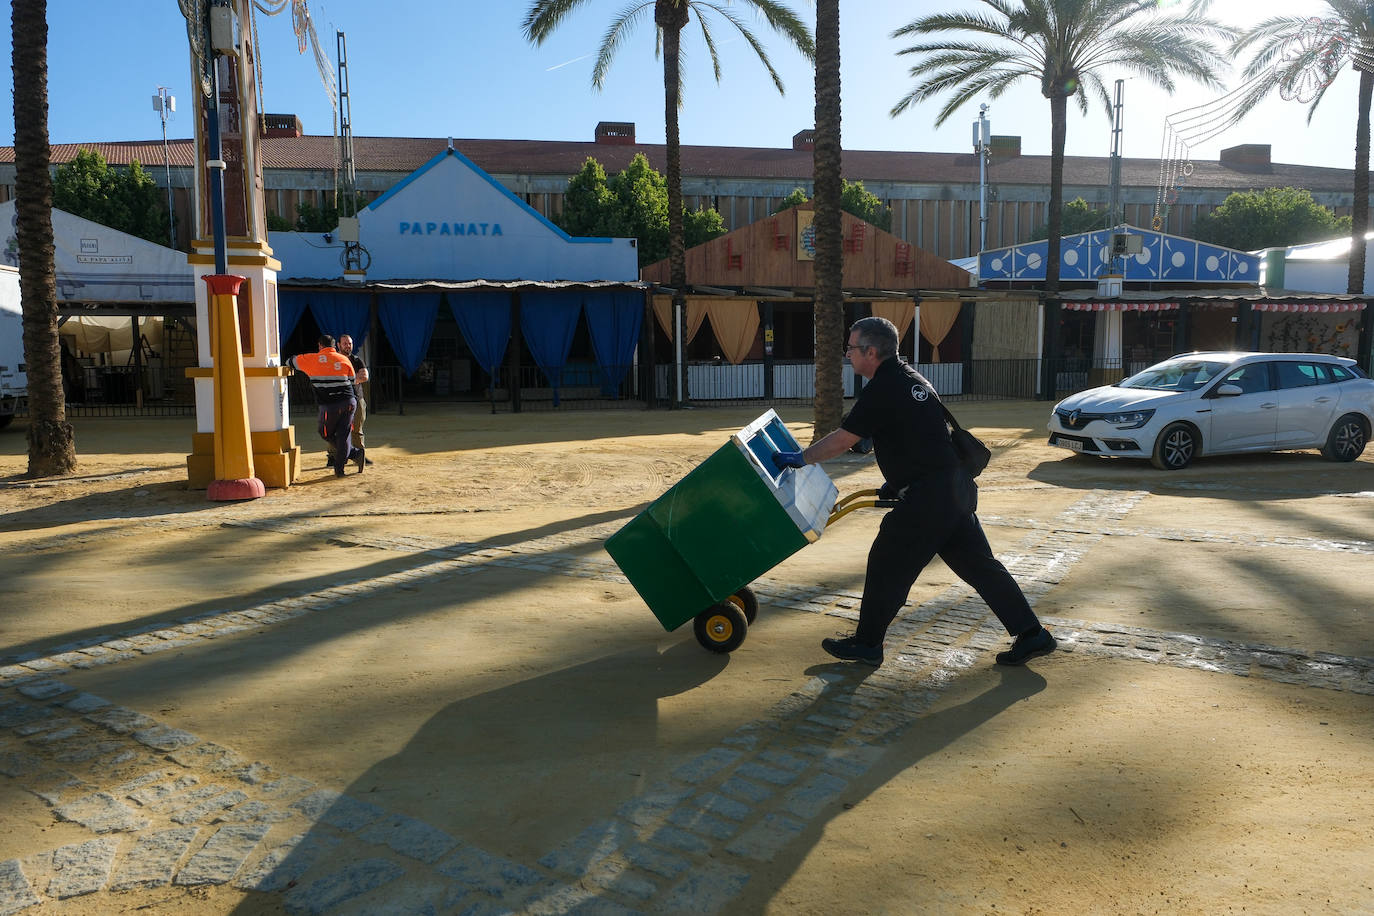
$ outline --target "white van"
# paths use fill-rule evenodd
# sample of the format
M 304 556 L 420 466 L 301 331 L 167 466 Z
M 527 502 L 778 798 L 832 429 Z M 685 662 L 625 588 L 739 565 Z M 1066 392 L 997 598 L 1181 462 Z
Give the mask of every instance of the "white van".
M 17 411 L 26 405 L 27 395 L 27 380 L 23 346 L 22 315 L 18 269 L 0 264 L 0 428 L 9 425 Z

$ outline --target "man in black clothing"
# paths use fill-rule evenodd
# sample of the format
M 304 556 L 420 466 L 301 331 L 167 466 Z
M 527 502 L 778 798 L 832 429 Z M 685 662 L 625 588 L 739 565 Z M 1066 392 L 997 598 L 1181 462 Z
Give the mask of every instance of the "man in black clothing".
M 837 457 L 862 439 L 871 437 L 877 463 L 886 481 L 880 494 L 900 501 L 884 518 L 870 550 L 858 627 L 853 636 L 822 641 L 823 648 L 837 658 L 879 665 L 883 659 L 883 641 L 888 627 L 903 606 L 919 574 L 937 553 L 954 573 L 976 590 L 1015 639 L 1010 650 L 997 654 L 999 664 L 1016 665 L 1054 650 L 1056 642 L 1035 615 L 1014 579 L 993 554 L 976 516 L 977 486 L 959 463 L 936 393 L 924 376 L 897 356 L 898 336 L 895 326 L 885 318 L 871 317 L 853 323 L 845 351 L 856 373 L 869 381 L 840 427 L 800 452 L 780 452 L 774 459 L 782 467 L 799 467 Z

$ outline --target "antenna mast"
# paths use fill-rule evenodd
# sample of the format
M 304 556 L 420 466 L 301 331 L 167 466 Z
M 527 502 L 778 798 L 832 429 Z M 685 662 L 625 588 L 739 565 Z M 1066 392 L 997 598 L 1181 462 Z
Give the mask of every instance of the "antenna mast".
M 973 124 L 973 146 L 979 161 L 979 224 L 980 228 L 979 243 L 979 252 L 986 250 L 987 240 L 986 172 L 987 163 L 991 155 L 991 125 L 987 118 L 988 104 L 980 104 L 978 121 Z
M 1116 79 L 1115 84 L 1114 118 L 1110 164 L 1110 183 L 1107 229 L 1120 225 L 1123 221 L 1123 207 L 1121 197 L 1121 150 L 1123 113 L 1124 79 Z
M 360 278 L 365 270 L 360 242 L 356 204 L 357 196 L 346 45 L 346 39 L 343 31 L 336 31 L 338 62 L 338 89 L 342 176 L 342 201 L 339 205 L 339 237 L 344 246 L 343 263 L 345 278 Z

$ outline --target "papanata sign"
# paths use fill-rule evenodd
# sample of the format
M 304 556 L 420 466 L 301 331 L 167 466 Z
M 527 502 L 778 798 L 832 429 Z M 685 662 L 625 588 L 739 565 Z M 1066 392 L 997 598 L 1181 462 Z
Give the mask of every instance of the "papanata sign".
M 398 235 L 411 237 L 424 236 L 457 236 L 461 237 L 478 236 L 503 236 L 501 223 L 473 222 L 438 222 L 400 221 Z

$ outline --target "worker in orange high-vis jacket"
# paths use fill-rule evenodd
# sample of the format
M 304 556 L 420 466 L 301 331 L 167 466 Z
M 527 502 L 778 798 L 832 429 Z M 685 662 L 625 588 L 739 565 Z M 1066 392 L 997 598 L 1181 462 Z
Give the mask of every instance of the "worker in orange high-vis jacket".
M 365 466 L 364 448 L 352 448 L 351 433 L 356 406 L 354 383 L 355 373 L 350 359 L 336 350 L 334 338 L 326 334 L 317 338 L 318 352 L 298 355 L 288 360 L 287 365 L 309 377 L 318 403 L 318 429 L 320 436 L 334 446 L 334 458 L 331 464 L 337 477 L 344 476 L 347 461 L 354 461 L 360 474 Z

